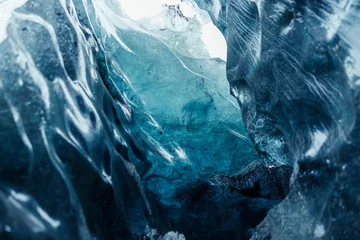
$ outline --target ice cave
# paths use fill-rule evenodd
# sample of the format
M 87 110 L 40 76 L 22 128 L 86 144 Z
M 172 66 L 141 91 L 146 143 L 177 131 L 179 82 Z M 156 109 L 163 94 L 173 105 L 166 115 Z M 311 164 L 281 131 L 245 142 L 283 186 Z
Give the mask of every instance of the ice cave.
M 359 240 L 360 234 L 360 0 L 0 0 L 0 240 L 277 240 Z

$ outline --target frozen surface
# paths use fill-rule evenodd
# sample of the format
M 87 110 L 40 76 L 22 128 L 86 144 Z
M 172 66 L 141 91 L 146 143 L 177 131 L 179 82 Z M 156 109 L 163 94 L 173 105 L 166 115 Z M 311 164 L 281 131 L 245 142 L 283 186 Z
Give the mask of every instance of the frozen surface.
M 268 211 L 286 196 L 291 167 L 272 177 L 272 171 L 261 161 L 242 124 L 241 112 L 235 99 L 230 96 L 226 72 L 226 42 L 220 31 L 216 28 L 207 12 L 191 1 L 174 1 L 161 4 L 140 17 L 127 1 L 103 0 L 90 1 L 34 0 L 24 1 L 6 0 L 0 2 L 1 21 L 0 64 L 0 153 L 0 239 L 175 239 L 213 239 L 250 238 L 250 232 L 265 216 Z M 275 180 L 269 184 L 265 179 Z
M 245 126 L 260 155 L 266 162 L 274 164 L 295 164 L 295 169 L 291 183 L 291 191 L 287 198 L 270 212 L 265 220 L 258 227 L 253 239 L 358 239 L 360 235 L 360 193 L 359 182 L 360 158 L 359 86 L 360 68 L 360 47 L 358 39 L 360 27 L 360 1 L 286 1 L 249 1 L 231 0 L 228 7 L 228 53 L 227 72 L 233 95 L 237 98 L 242 110 Z
M 360 238 L 359 227 L 359 86 L 359 1 L 319 1 L 179 0 L 0 0 L 0 239 L 148 239 L 152 240 L 219 239 L 354 239 Z

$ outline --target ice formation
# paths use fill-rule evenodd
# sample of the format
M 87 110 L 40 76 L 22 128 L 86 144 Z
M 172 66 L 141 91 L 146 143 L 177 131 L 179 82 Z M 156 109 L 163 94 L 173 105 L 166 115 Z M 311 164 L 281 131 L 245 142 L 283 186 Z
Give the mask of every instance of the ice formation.
M 272 1 L 232 1 L 228 3 L 228 49 L 227 73 L 233 95 L 237 98 L 242 110 L 245 127 L 260 155 L 267 162 L 294 164 L 290 193 L 286 199 L 271 211 L 266 218 L 258 227 L 252 239 L 356 239 L 360 238 L 359 225 L 360 207 L 359 196 L 360 144 L 359 106 L 360 46 L 357 37 L 360 33 L 360 1 L 294 1 L 290 0 Z
M 146 239 L 157 240 L 218 239 L 359 239 L 359 143 L 359 65 L 360 47 L 356 37 L 360 34 L 359 1 L 354 1 L 236 0 L 0 0 L 0 155 L 0 239 Z

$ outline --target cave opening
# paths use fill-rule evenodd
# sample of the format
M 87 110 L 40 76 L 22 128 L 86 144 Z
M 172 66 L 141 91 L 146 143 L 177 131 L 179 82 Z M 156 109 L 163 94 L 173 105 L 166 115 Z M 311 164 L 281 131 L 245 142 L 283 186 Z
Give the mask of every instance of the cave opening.
M 241 111 L 236 100 L 230 94 L 230 88 L 226 74 L 226 66 L 227 46 L 225 38 L 226 32 L 226 8 L 215 5 L 221 3 L 217 1 L 210 1 L 208 6 L 203 3 L 196 4 L 192 1 L 180 1 L 164 0 L 152 1 L 140 0 L 121 1 L 121 9 L 126 17 L 146 34 L 145 40 L 152 46 L 156 46 L 155 51 L 141 44 L 137 45 L 125 37 L 120 40 L 141 58 L 134 58 L 130 55 L 116 53 L 122 68 L 122 74 L 131 80 L 133 90 L 146 102 L 141 110 L 151 114 L 151 121 L 157 124 L 154 130 L 148 128 L 146 132 L 156 141 L 162 156 L 151 160 L 152 169 L 143 173 L 144 184 L 150 193 L 150 200 L 156 205 L 154 217 L 160 223 L 156 229 L 161 232 L 178 231 L 188 239 L 249 239 L 255 228 L 265 217 L 268 212 L 285 198 L 289 191 L 290 177 L 293 170 L 291 165 L 263 160 L 254 147 L 241 119 Z M 171 108 L 160 104 L 166 98 Z M 144 86 L 152 85 L 152 90 Z M 165 215 L 166 223 L 161 220 Z M 135 65 L 137 70 L 131 70 Z

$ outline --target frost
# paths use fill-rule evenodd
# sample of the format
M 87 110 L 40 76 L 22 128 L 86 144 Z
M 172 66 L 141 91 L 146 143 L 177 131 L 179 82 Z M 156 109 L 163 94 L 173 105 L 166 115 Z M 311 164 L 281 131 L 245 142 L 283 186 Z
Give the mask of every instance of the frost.
M 163 236 L 161 240 L 185 240 L 185 238 L 183 234 L 180 234 L 176 232 L 170 232 L 168 233 L 164 236 Z
M 320 224 L 316 225 L 316 227 L 314 233 L 315 238 L 320 238 L 324 236 L 325 235 L 325 231 L 324 226 L 325 225 Z

